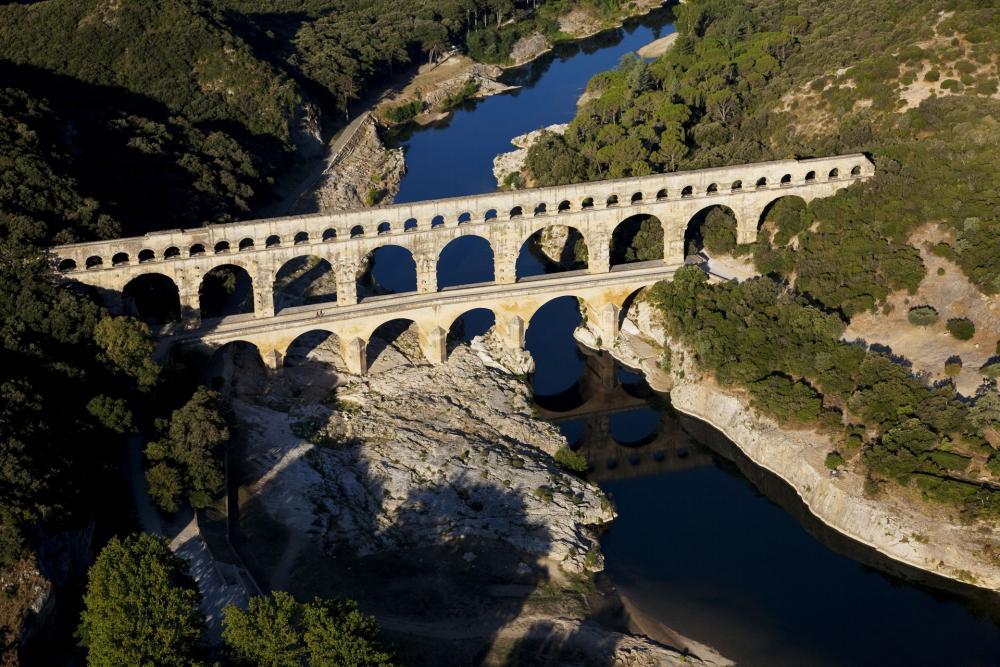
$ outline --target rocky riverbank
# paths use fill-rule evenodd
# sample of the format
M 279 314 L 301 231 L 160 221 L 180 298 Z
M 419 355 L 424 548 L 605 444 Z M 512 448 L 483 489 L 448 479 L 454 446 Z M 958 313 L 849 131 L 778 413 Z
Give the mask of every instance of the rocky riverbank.
M 602 596 L 593 589 L 591 573 L 603 568 L 596 530 L 615 518 L 613 508 L 597 487 L 560 468 L 551 456 L 566 444 L 556 427 L 532 417 L 530 389 L 523 378 L 531 367 L 530 356 L 505 354 L 492 336 L 454 347 L 445 365 L 424 364 L 415 332 L 400 331 L 371 342 L 370 374 L 361 378 L 345 373 L 336 339 L 305 339 L 290 351 L 285 369 L 274 375 L 248 365 L 239 371 L 234 406 L 242 428 L 240 525 L 246 560 L 259 581 L 305 596 L 324 594 L 355 597 L 365 610 L 375 614 L 393 641 L 407 650 L 407 664 L 452 664 L 485 659 L 487 664 L 508 664 L 518 655 L 549 654 L 556 663 L 652 665 L 727 664 L 705 648 L 698 658 L 590 619 L 591 598 Z
M 824 465 L 825 456 L 835 445 L 824 433 L 783 428 L 772 420 L 756 413 L 740 393 L 720 387 L 701 373 L 680 345 L 671 344 L 671 372 L 661 370 L 663 330 L 652 307 L 641 301 L 631 311 L 618 341 L 610 352 L 626 365 L 642 370 L 653 388 L 670 392 L 671 404 L 679 411 L 703 421 L 720 431 L 757 465 L 772 472 L 792 486 L 813 515 L 829 527 L 902 563 L 943 577 L 1000 592 L 1000 536 L 986 525 L 961 525 L 943 509 L 928 505 L 915 506 L 909 498 L 888 494 L 873 499 L 864 493 L 864 474 L 852 469 L 842 469 L 834 476 Z M 596 335 L 588 330 L 578 330 L 577 338 L 584 344 L 596 348 Z

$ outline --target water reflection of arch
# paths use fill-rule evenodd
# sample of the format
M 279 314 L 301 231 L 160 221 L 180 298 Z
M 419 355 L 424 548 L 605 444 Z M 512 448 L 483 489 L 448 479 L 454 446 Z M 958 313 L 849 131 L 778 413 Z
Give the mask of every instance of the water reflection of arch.
M 601 482 L 689 469 L 713 464 L 712 453 L 686 432 L 670 408 L 666 406 L 661 409 L 659 423 L 654 434 L 639 446 L 619 444 L 610 434 L 609 419 L 615 412 L 594 414 L 586 418 L 587 428 L 576 450 L 587 459 L 591 467 L 587 477 L 594 481 Z

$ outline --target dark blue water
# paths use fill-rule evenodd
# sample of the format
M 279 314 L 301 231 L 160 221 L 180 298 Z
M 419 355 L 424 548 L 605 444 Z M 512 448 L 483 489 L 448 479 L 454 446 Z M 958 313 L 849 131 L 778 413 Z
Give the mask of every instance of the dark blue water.
M 764 665 L 838 664 L 971 665 L 1000 664 L 1000 631 L 992 621 L 976 613 L 964 598 L 938 595 L 873 570 L 826 547 L 793 516 L 770 501 L 730 465 L 722 463 L 696 469 L 605 483 L 620 515 L 602 539 L 608 576 L 648 614 L 686 635 L 710 645 L 741 664 Z M 569 48 L 509 76 L 512 83 L 525 85 L 520 91 L 487 99 L 458 110 L 448 124 L 419 130 L 405 140 L 408 171 L 396 201 L 405 202 L 493 190 L 492 157 L 510 149 L 511 137 L 572 118 L 576 101 L 591 76 L 614 66 L 624 54 L 674 29 L 661 14 L 583 45 Z M 566 297 L 549 303 L 531 319 L 525 341 L 536 362 L 533 386 L 540 403 L 547 397 L 567 408 L 584 401 L 586 361 L 571 337 L 580 319 L 575 300 Z M 442 288 L 493 280 L 487 247 L 465 240 L 440 267 L 437 280 Z M 607 431 L 616 443 L 640 448 L 662 425 L 662 410 L 654 406 L 610 416 Z M 378 283 L 408 286 L 412 283 L 392 274 L 409 270 L 408 264 L 376 261 Z M 488 311 L 477 311 L 466 318 L 466 341 L 493 323 Z M 587 436 L 587 425 L 579 419 L 558 424 L 571 443 L 577 444 Z M 518 275 L 540 275 L 547 267 L 523 252 Z M 634 373 L 620 372 L 619 379 L 630 387 L 638 381 Z

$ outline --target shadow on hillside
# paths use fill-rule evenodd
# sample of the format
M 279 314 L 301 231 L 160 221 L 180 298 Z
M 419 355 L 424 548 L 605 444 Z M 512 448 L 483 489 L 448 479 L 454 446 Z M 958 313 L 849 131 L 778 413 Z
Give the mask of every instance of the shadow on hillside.
M 7 87 L 22 89 L 42 104 L 24 111 L 45 155 L 56 171 L 74 179 L 81 194 L 101 203 L 101 210 L 122 222 L 121 235 L 139 235 L 155 230 L 200 226 L 208 222 L 221 222 L 249 215 L 249 205 L 270 193 L 266 181 L 288 157 L 278 138 L 254 134 L 235 122 L 189 122 L 162 103 L 118 86 L 95 85 L 36 67 L 0 60 L 0 78 Z M 61 227 L 74 223 L 59 218 L 64 212 L 53 209 L 50 224 Z M 78 240 L 88 240 L 86 230 L 77 233 Z M 88 230 L 96 238 L 100 230 Z

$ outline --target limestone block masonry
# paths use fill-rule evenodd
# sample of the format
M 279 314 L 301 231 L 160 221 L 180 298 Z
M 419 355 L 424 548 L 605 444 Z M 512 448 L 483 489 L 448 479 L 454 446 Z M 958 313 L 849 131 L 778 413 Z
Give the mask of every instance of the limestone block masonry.
M 443 361 L 445 338 L 452 321 L 474 306 L 494 309 L 500 330 L 511 346 L 523 346 L 523 331 L 535 310 L 554 297 L 569 294 L 579 297 L 611 342 L 617 334 L 619 311 L 633 292 L 668 276 L 684 262 L 684 237 L 690 223 L 701 211 L 713 206 L 728 206 L 736 218 L 738 243 L 754 242 L 763 215 L 776 200 L 793 195 L 808 201 L 827 196 L 874 174 L 874 164 L 862 153 L 803 160 L 786 160 L 524 190 L 498 192 L 332 213 L 266 219 L 150 233 L 144 236 L 59 246 L 50 250 L 51 262 L 64 278 L 96 287 L 113 311 L 120 306 L 122 292 L 131 281 L 145 274 L 162 274 L 177 286 L 184 328 L 164 330 L 166 343 L 198 341 L 215 346 L 240 339 L 257 345 L 267 364 L 278 365 L 293 337 L 309 330 L 327 330 L 339 336 L 345 357 L 354 372 L 364 373 L 364 351 L 369 335 L 381 324 L 402 317 L 415 320 L 429 361 Z M 570 226 L 580 233 L 589 251 L 586 271 L 519 280 L 515 262 L 525 241 L 536 232 L 554 225 Z M 306 255 L 328 260 L 336 276 L 337 302 L 275 311 L 274 286 L 277 273 L 287 262 Z M 358 300 L 356 276 L 371 252 L 388 244 L 408 249 L 416 264 L 418 292 Z M 467 235 L 483 237 L 493 250 L 495 282 L 439 292 L 436 264 L 448 243 Z M 225 264 L 240 267 L 248 273 L 253 287 L 254 314 L 201 322 L 199 292 L 206 273 Z M 655 215 L 664 230 L 663 261 L 611 266 L 611 242 L 618 225 L 635 215 Z

